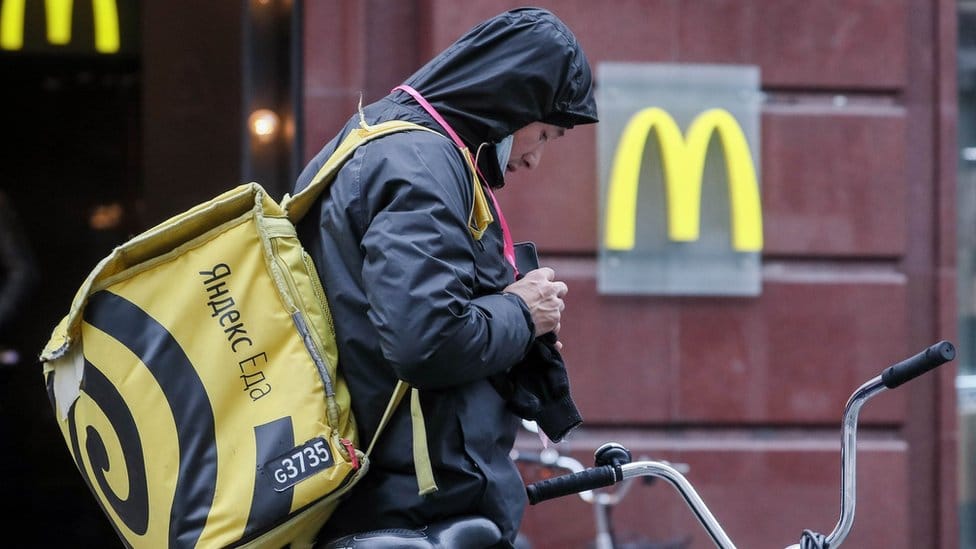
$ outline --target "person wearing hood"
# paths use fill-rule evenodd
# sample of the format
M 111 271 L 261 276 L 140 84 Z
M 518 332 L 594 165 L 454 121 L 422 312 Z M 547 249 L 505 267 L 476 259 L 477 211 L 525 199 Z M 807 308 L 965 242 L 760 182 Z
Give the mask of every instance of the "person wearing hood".
M 492 192 L 504 185 L 505 174 L 536 168 L 548 148 L 574 126 L 598 122 L 590 66 L 572 31 L 551 12 L 531 7 L 504 12 L 474 27 L 388 95 L 360 109 L 303 170 L 293 192 L 304 189 L 347 134 L 364 124 L 373 125 L 393 119 L 410 121 L 433 130 L 397 132 L 359 147 L 297 229 L 318 270 L 333 314 L 341 368 L 350 391 L 360 440 L 371 441 L 398 378 L 419 390 L 436 492 L 419 495 L 413 459 L 410 410 L 400 405 L 371 453 L 369 471 L 337 508 L 318 536 L 322 541 L 357 532 L 388 528 L 417 528 L 452 516 L 471 515 L 485 516 L 498 526 L 508 547 L 514 543 L 526 503 L 524 484 L 510 456 L 521 417 L 536 415 L 554 441 L 581 422 L 571 398 L 557 340 L 566 286 L 548 267 L 517 274 L 510 235 Z M 471 151 L 480 176 L 474 179 L 459 144 Z

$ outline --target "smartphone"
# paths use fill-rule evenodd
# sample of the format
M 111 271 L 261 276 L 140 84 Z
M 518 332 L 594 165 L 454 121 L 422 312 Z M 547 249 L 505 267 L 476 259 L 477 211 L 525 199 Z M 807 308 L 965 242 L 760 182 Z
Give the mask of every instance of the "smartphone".
M 519 273 L 518 278 L 520 278 L 530 271 L 534 270 L 539 268 L 539 260 L 536 245 L 530 241 L 514 243 L 516 268 Z

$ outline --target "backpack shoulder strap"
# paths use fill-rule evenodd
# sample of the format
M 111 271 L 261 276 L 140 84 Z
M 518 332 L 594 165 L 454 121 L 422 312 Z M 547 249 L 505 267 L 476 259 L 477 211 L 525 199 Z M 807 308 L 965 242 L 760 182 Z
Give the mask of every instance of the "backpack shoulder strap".
M 344 138 L 335 151 L 326 161 L 313 178 L 310 184 L 293 196 L 286 194 L 281 203 L 282 208 L 291 222 L 296 223 L 306 214 L 323 190 L 331 184 L 340 168 L 352 155 L 359 146 L 371 140 L 397 132 L 411 130 L 424 130 L 440 135 L 434 130 L 410 122 L 399 120 L 393 120 L 374 125 L 368 125 L 362 120 L 360 127 L 353 130 Z M 426 429 L 417 388 L 412 388 L 401 380 L 397 384 L 366 452 L 368 456 L 408 390 L 411 392 L 411 414 L 414 461 L 420 496 L 437 491 L 427 444 Z
M 359 146 L 374 139 L 397 132 L 411 130 L 421 130 L 438 133 L 434 130 L 410 122 L 399 120 L 391 120 L 374 125 L 368 125 L 363 122 L 360 127 L 353 130 L 344 138 L 335 151 L 326 161 L 313 178 L 310 184 L 293 196 L 286 194 L 283 199 L 281 204 L 291 222 L 296 223 L 306 214 L 322 191 L 332 183 L 336 174 L 342 166 L 352 155 Z
M 411 394 L 411 413 L 413 448 L 413 454 L 418 484 L 418 493 L 422 496 L 438 490 L 433 474 L 427 441 L 426 429 L 422 410 L 420 405 L 419 392 L 416 388 L 411 388 L 406 382 L 399 380 L 366 452 L 367 457 L 371 454 L 374 446 L 408 390 Z

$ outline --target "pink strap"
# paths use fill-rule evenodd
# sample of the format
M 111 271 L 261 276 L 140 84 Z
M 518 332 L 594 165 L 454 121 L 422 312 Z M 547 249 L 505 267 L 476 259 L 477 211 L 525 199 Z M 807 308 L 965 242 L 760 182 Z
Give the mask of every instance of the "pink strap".
M 489 185 L 485 186 L 492 201 L 495 209 L 498 215 L 500 226 L 503 234 L 504 246 L 504 255 L 513 268 L 514 275 L 517 279 L 520 274 L 516 265 L 514 246 L 513 240 L 508 226 L 499 204 L 496 199 Z
M 426 99 L 410 86 L 406 85 L 399 85 L 391 91 L 401 90 L 412 96 L 434 119 L 439 124 L 444 128 L 453 141 L 459 148 L 467 151 L 467 147 L 451 127 Z M 513 239 L 502 211 L 489 185 L 485 185 L 498 217 L 504 240 L 504 256 L 513 268 L 516 278 L 520 275 L 516 265 Z M 483 180 L 488 181 L 481 173 L 479 168 L 475 164 L 476 169 Z
M 411 95 L 446 131 L 456 145 L 460 148 L 465 148 L 465 145 L 449 124 L 444 120 L 428 101 L 424 98 L 414 89 L 410 86 L 406 85 L 400 85 L 393 89 L 393 91 L 400 90 L 404 91 Z

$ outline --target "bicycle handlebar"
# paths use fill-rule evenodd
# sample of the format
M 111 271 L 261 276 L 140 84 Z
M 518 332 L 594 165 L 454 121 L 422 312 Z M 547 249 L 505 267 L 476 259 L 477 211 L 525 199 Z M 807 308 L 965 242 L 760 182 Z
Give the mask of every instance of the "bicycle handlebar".
M 889 389 L 893 389 L 955 358 L 955 349 L 952 343 L 944 340 L 931 346 L 917 354 L 885 369 L 881 375 L 884 385 Z
M 864 384 L 852 394 L 844 414 L 841 454 L 841 515 L 833 532 L 827 537 L 808 531 L 804 532 L 804 540 L 818 539 L 817 544 L 833 548 L 843 543 L 852 526 L 855 506 L 856 436 L 859 410 L 867 400 L 887 389 L 893 389 L 955 358 L 956 352 L 952 343 L 943 340 L 915 355 L 887 368 L 879 375 Z M 642 461 L 619 466 L 605 465 L 531 484 L 526 487 L 529 500 L 531 504 L 587 490 L 595 490 L 635 476 L 655 476 L 666 479 L 677 489 L 718 547 L 725 549 L 736 548 L 687 480 L 677 471 L 663 462 Z M 788 549 L 799 549 L 802 545 L 792 545 Z
M 540 481 L 526 486 L 526 490 L 530 504 L 534 505 L 543 501 L 584 491 L 596 489 L 612 485 L 623 478 L 620 472 L 612 466 L 605 465 Z

